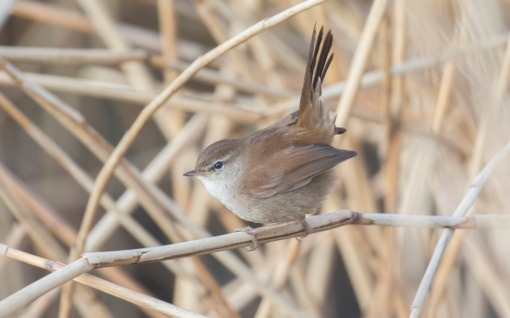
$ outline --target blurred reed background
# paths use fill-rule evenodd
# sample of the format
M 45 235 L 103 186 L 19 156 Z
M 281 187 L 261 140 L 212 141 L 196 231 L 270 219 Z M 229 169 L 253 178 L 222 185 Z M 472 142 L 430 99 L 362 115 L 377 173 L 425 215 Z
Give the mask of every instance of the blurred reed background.
M 296 1 L 73 0 L 0 2 L 0 55 L 24 73 L 24 77 L 59 97 L 53 109 L 33 96 L 39 96 L 4 72 L 0 72 L 0 243 L 64 263 L 82 220 L 92 183 L 103 162 L 142 109 L 193 60 L 258 21 L 292 6 Z M 510 63 L 509 2 L 500 0 L 414 0 L 376 1 L 385 8 L 373 40 L 359 89 L 346 122 L 347 134 L 337 137 L 341 147 L 358 151 L 359 156 L 339 166 L 338 181 L 321 212 L 349 209 L 361 212 L 451 216 L 476 174 L 510 138 L 510 121 L 508 79 Z M 214 317 L 407 317 L 414 295 L 442 230 L 348 226 L 308 236 L 300 242 L 294 239 L 265 244 L 255 252 L 234 251 L 251 275 L 277 291 L 288 307 L 260 294 L 249 280 L 227 266 L 226 252 L 158 263 L 98 270 L 92 273 L 190 310 Z M 310 36 L 314 23 L 333 29 L 335 57 L 325 80 L 324 96 L 333 111 L 337 109 L 372 2 L 355 0 L 330 0 L 259 34 L 202 69 L 146 125 L 125 158 L 170 199 L 196 223 L 218 236 L 245 224 L 208 194 L 198 181 L 185 178 L 182 173 L 191 169 L 200 150 L 217 139 L 243 136 L 274 122 L 297 108 Z M 457 230 L 447 248 L 423 308 L 422 317 L 510 317 L 510 230 Z M 138 183 L 113 176 L 87 241 L 86 251 L 128 249 L 186 241 L 186 228 L 167 214 L 153 213 L 147 203 L 156 190 L 126 191 Z M 72 317 L 158 317 L 162 315 L 81 285 L 74 290 Z M 510 158 L 497 167 L 469 213 L 510 214 Z M 0 258 L 0 298 L 4 298 L 48 273 L 17 261 Z M 57 317 L 60 293 L 58 288 L 16 313 L 16 317 Z

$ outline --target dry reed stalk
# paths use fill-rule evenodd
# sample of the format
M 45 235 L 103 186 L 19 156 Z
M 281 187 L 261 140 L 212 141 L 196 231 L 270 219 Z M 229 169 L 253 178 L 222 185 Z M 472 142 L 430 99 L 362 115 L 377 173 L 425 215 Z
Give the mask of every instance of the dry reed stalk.
M 196 4 L 197 12 L 216 42 L 216 43 L 220 44 L 226 42 L 230 37 L 227 29 L 223 22 L 215 15 L 211 7 L 211 3 L 205 2 L 200 2 Z M 245 77 L 250 78 L 250 73 L 249 68 L 245 60 L 241 56 L 237 50 L 227 52 L 229 62 L 234 64 L 239 73 Z
M 57 280 L 51 283 L 57 284 L 64 279 L 75 276 L 77 281 L 87 286 L 93 287 L 106 293 L 111 294 L 140 306 L 178 317 L 203 317 L 203 316 L 190 312 L 140 293 L 134 292 L 133 290 L 122 287 L 89 274 L 83 274 L 93 268 L 81 261 L 76 261 L 73 265 L 69 265 L 49 260 L 1 245 L 3 255 L 47 270 L 54 273 L 59 273 Z M 14 311 L 16 309 L 9 306 L 19 306 L 15 297 L 12 297 L 7 300 L 2 302 L 3 307 L 0 308 L 0 312 L 3 314 Z M 52 274 L 44 277 L 44 281 L 40 281 L 40 285 L 44 285 L 43 289 L 49 287 L 44 283 L 51 280 Z M 24 295 L 26 298 L 21 301 L 26 301 L 29 296 Z
M 493 114 L 497 113 L 502 104 L 502 99 L 504 95 L 507 84 L 508 71 L 510 64 L 510 47 L 508 42 L 503 59 L 500 73 L 497 81 L 494 87 L 491 101 L 489 111 L 484 113 L 484 117 L 482 118 L 474 149 L 474 154 L 470 168 L 471 173 L 479 169 L 484 148 L 483 142 L 486 142 L 487 138 L 489 123 L 494 121 Z M 444 260 L 441 264 L 438 269 L 437 275 L 434 280 L 434 287 L 431 292 L 431 307 L 436 308 L 445 286 L 446 278 L 451 270 L 464 236 L 462 233 L 458 233 L 452 238 L 448 251 L 444 257 Z M 502 313 L 506 310 L 505 306 L 498 306 L 502 309 Z
M 192 78 L 195 80 L 210 84 L 227 84 L 232 87 L 249 93 L 253 93 L 263 95 L 267 95 L 271 97 L 289 98 L 295 96 L 296 92 L 277 87 L 267 85 L 266 83 L 239 77 L 223 72 L 219 72 L 211 68 L 204 67 Z M 159 58 L 154 57 L 150 60 L 155 66 L 160 67 L 174 69 L 178 71 L 183 71 L 189 65 L 178 61 L 170 61 L 167 63 L 160 63 Z
M 28 82 L 12 65 L 8 63 L 3 65 L 9 70 L 9 74 L 18 80 L 36 100 L 40 101 L 42 105 L 47 107 L 52 112 L 67 126 L 69 130 L 83 140 L 86 145 L 91 147 L 91 150 L 104 159 L 108 152 L 108 147 L 98 134 L 90 127 L 83 127 L 81 116 L 73 112 L 71 108 L 46 91 L 32 83 Z M 143 205 L 147 204 L 148 211 L 153 213 L 151 215 L 156 219 L 161 227 L 169 237 L 179 240 L 175 235 L 172 224 L 169 222 L 165 212 L 166 208 L 177 209 L 177 206 L 168 198 L 164 205 L 160 201 L 164 196 L 157 188 L 143 180 L 136 169 L 132 166 L 126 170 L 122 165 L 129 165 L 126 161 L 122 161 L 120 168 L 121 173 L 120 175 L 121 179 L 131 185 L 131 188 L 145 193 L 139 197 Z M 151 199 L 155 195 L 158 197 Z
M 16 3 L 11 12 L 13 15 L 55 25 L 85 33 L 95 33 L 96 31 L 92 21 L 85 16 L 80 11 L 64 8 L 55 4 L 42 3 L 34 1 L 23 0 Z M 129 24 L 118 23 L 117 26 L 121 33 L 124 39 L 137 46 L 154 51 L 159 51 L 161 46 L 160 35 L 146 28 L 142 28 Z M 196 42 L 192 43 L 184 41 L 180 41 L 178 48 L 178 53 L 185 60 L 193 59 L 204 53 L 205 48 L 201 44 Z
M 315 317 L 321 317 L 322 308 L 321 303 L 314 300 L 312 291 L 308 289 L 307 281 L 305 279 L 306 270 L 304 269 L 303 258 L 300 258 L 296 264 L 290 268 L 290 281 L 291 282 L 296 294 L 296 298 L 298 301 L 310 316 Z
M 411 74 L 420 71 L 426 71 L 439 65 L 444 62 L 464 57 L 487 50 L 493 50 L 507 43 L 509 35 L 505 33 L 486 39 L 482 39 L 472 43 L 456 47 L 451 48 L 442 53 L 437 55 L 410 59 L 398 65 L 391 66 L 390 74 L 394 76 L 396 75 Z M 359 86 L 365 89 L 383 81 L 387 72 L 383 69 L 364 73 L 360 80 Z M 346 90 L 347 81 L 343 81 L 323 88 L 323 98 L 328 99 L 335 98 L 341 96 Z M 276 106 L 273 113 L 287 112 L 295 108 L 299 101 L 299 97 L 284 101 Z
M 385 144 L 387 151 L 383 169 L 386 181 L 385 194 L 385 213 L 397 213 L 398 190 L 400 169 L 399 169 L 403 135 L 402 116 L 406 94 L 405 75 L 392 76 L 389 71 L 392 66 L 401 64 L 405 61 L 406 28 L 405 19 L 406 5 L 405 1 L 396 1 L 391 16 L 391 30 L 393 43 L 384 43 L 387 47 L 388 61 L 383 61 L 388 88 L 386 88 L 387 98 L 384 111 L 386 136 Z M 398 263 L 392 260 L 400 259 L 400 250 L 394 239 L 396 232 L 391 229 L 386 229 L 382 234 L 384 242 L 382 254 L 382 265 L 377 274 L 378 284 L 375 289 L 377 301 L 371 303 L 368 317 L 390 317 L 392 313 L 391 299 L 402 298 L 401 290 L 397 289 L 400 269 Z M 384 41 L 389 41 L 388 35 Z
M 347 231 L 335 232 L 333 236 L 338 249 L 341 254 L 350 277 L 352 277 L 352 285 L 356 295 L 360 308 L 364 308 L 368 307 L 371 291 L 374 283 L 370 274 L 370 265 L 363 261 L 363 255 L 366 255 L 369 248 L 365 245 L 358 246 L 357 242 L 361 239 L 361 229 L 347 229 Z M 362 192 L 366 190 L 364 181 L 360 178 L 355 180 L 354 184 L 346 188 L 349 197 L 353 202 L 348 203 L 359 209 L 373 208 L 374 204 L 371 199 L 364 200 L 360 198 L 372 197 L 370 193 Z M 344 178 L 348 179 L 354 177 L 357 173 L 363 173 L 363 169 L 358 166 L 360 165 L 355 165 L 356 169 L 340 169 Z M 327 205 L 327 201 L 325 207 L 328 211 L 336 206 L 343 205 L 337 200 L 336 204 Z
M 476 177 L 471 184 L 471 187 L 453 214 L 454 217 L 463 216 L 468 213 L 468 210 L 476 199 L 486 181 L 496 167 L 510 152 L 510 143 L 509 143 L 501 150 L 500 150 Z M 426 272 L 425 273 L 412 305 L 412 310 L 411 317 L 419 317 L 422 305 L 426 295 L 427 290 L 431 283 L 438 266 L 439 262 L 450 239 L 453 233 L 453 229 L 446 229 L 443 233 L 437 245 Z
M 65 259 L 65 253 L 58 243 L 58 242 L 42 225 L 38 223 L 36 219 L 30 212 L 27 206 L 22 202 L 12 193 L 12 189 L 7 186 L 8 182 L 6 180 L 7 176 L 2 174 L 0 177 L 0 196 L 3 201 L 9 208 L 20 224 L 27 229 L 27 233 L 41 250 L 49 257 L 56 260 L 61 260 Z
M 68 171 L 70 175 L 74 177 L 80 185 L 82 185 L 88 191 L 92 190 L 93 181 L 72 159 L 41 130 L 35 125 L 14 106 L 4 95 L 0 93 L 0 106 L 10 114 L 27 132 L 39 145 Z M 71 230 L 66 226 L 59 226 L 53 231 L 59 235 L 67 235 L 65 240 L 69 247 L 76 238 L 74 234 L 69 234 Z M 120 215 L 120 212 L 115 205 L 114 201 L 110 196 L 105 194 L 101 201 L 102 205 L 108 210 L 112 210 L 114 214 Z M 134 234 L 139 225 L 131 219 L 127 218 L 119 218 L 126 229 L 131 230 Z M 39 219 L 45 219 L 43 216 Z M 52 222 L 47 222 L 51 224 Z
M 156 96 L 156 92 L 134 90 L 134 88 L 129 86 L 96 81 L 87 80 L 49 75 L 33 74 L 25 74 L 26 78 L 43 87 L 60 92 L 68 92 L 86 96 L 103 97 L 139 104 L 143 104 L 149 101 Z M 171 102 L 165 104 L 165 106 L 191 112 L 202 112 L 222 114 L 237 120 L 251 122 L 264 116 L 264 113 L 250 108 L 241 106 L 237 107 L 227 107 L 221 104 L 197 98 L 192 98 L 180 94 L 173 98 Z M 0 73 L 0 83 L 11 85 L 16 85 L 15 82 L 3 73 Z
M 178 59 L 177 50 L 177 20 L 178 16 L 175 10 L 175 1 L 173 0 L 168 1 L 158 0 L 158 10 L 159 26 L 163 41 L 161 47 L 162 57 L 168 62 Z M 177 75 L 175 71 L 167 70 L 164 73 L 165 84 L 169 84 Z
M 39 317 L 43 316 L 44 312 L 51 306 L 51 304 L 57 300 L 61 292 L 61 288 L 55 288 L 34 301 L 23 311 L 22 315 L 28 317 Z
M 300 243 L 295 239 L 294 241 L 292 241 L 286 246 L 288 249 L 285 254 L 286 257 L 277 263 L 272 274 L 271 282 L 276 290 L 281 290 L 286 282 L 288 278 L 289 272 L 292 265 L 296 260 L 298 255 Z M 269 315 L 271 308 L 271 301 L 267 299 L 263 298 L 261 303 L 255 315 L 256 318 L 265 318 Z
M 5 241 L 5 245 L 10 246 L 13 248 L 19 248 L 19 246 L 25 238 L 26 232 L 23 228 L 23 226 L 18 223 L 12 227 L 7 235 L 6 234 Z M 7 258 L 0 258 L 0 272 L 4 272 L 3 271 L 5 267 Z
M 193 142 L 201 132 L 205 124 L 205 116 L 197 115 L 196 117 L 189 120 L 187 124 L 173 140 L 157 155 L 154 158 L 142 174 L 145 179 L 151 182 L 156 183 L 162 178 L 169 164 L 171 164 L 177 154 L 189 143 Z M 86 247 L 86 250 L 96 250 L 102 246 L 113 234 L 119 223 L 122 223 L 122 217 L 109 211 L 106 215 L 99 220 L 89 234 Z M 122 194 L 117 203 L 121 211 L 121 215 L 128 215 L 133 212 L 137 205 L 136 195 L 133 191 L 129 190 Z M 155 240 L 143 240 L 143 245 L 147 247 L 150 246 L 160 245 L 160 242 Z
M 386 8 L 387 0 L 376 0 L 372 6 L 368 17 L 356 51 L 354 57 L 346 83 L 346 87 L 345 92 L 342 96 L 337 107 L 337 118 L 336 125 L 340 127 L 344 127 L 353 107 L 353 102 L 359 86 L 362 75 L 364 71 L 369 53 L 372 47 L 376 32 L 380 24 Z
M 317 308 L 323 308 L 327 301 L 328 292 L 321 286 L 326 286 L 331 279 L 331 275 L 335 273 L 334 250 L 336 248 L 333 241 L 333 236 L 326 233 L 322 234 L 318 234 L 315 238 L 316 241 L 306 245 L 307 241 L 303 241 L 302 255 L 308 255 L 309 261 L 308 263 L 303 261 L 299 267 L 293 269 L 297 274 L 291 273 L 292 276 L 297 275 L 302 275 L 309 297 L 304 303 L 311 302 Z M 306 268 L 313 268 L 313 271 L 307 271 Z M 315 243 L 317 240 L 320 244 Z
M 157 7 L 159 22 L 159 27 L 162 40 L 161 51 L 163 58 L 167 61 L 178 60 L 177 47 L 177 15 L 175 11 L 175 4 L 173 0 L 168 1 L 158 0 Z M 185 115 L 182 110 L 170 109 L 167 107 L 159 110 L 160 118 L 167 121 L 168 131 L 167 137 L 175 137 L 185 124 Z M 178 178 L 181 174 L 176 170 L 180 167 L 177 165 L 172 165 L 171 170 L 173 188 L 176 189 L 174 196 L 177 204 L 183 206 L 189 195 L 188 187 L 182 186 L 182 179 Z M 177 72 L 170 69 L 165 69 L 163 73 L 164 83 L 166 85 L 170 84 L 177 76 Z
M 127 61 L 144 61 L 148 59 L 148 53 L 142 49 L 120 50 L 90 49 L 86 50 L 82 49 L 47 48 L 16 47 L 6 46 L 0 46 L 0 55 L 11 61 L 25 61 L 43 63 L 72 64 L 99 63 L 97 64 L 118 64 Z
M 91 19 L 94 25 L 96 30 L 108 47 L 115 50 L 127 50 L 129 46 L 120 35 L 113 19 L 106 11 L 104 5 L 96 0 L 86 1 L 81 0 L 77 1 Z M 153 86 L 153 81 L 148 71 L 143 64 L 135 61 L 121 63 L 121 67 L 129 81 L 135 86 L 141 87 L 145 89 L 151 89 Z M 68 263 L 76 260 L 83 251 L 88 234 L 92 227 L 92 223 L 96 215 L 97 210 L 86 210 L 84 214 L 76 240 L 72 247 L 68 257 Z M 61 294 L 59 316 L 61 318 L 65 318 L 69 316 L 71 310 L 72 282 L 64 286 Z M 161 121 L 160 127 L 165 133 L 164 125 Z
M 505 296 L 509 294 L 510 290 L 509 280 L 498 275 L 498 268 L 494 265 L 498 263 L 491 259 L 490 255 L 484 251 L 483 243 L 470 237 L 466 239 L 465 253 L 467 257 L 473 257 L 474 261 L 467 264 L 473 273 L 476 279 L 489 299 L 488 301 L 493 305 L 497 314 L 502 317 L 510 316 L 510 305 Z
M 38 96 L 42 97 L 43 101 L 51 101 L 52 105 L 59 105 L 61 109 L 65 109 L 66 105 L 62 104 L 60 101 L 53 99 L 52 101 L 48 96 L 44 96 L 48 94 L 44 92 L 41 93 L 41 88 L 35 87 L 31 92 Z M 166 221 L 163 221 L 158 223 L 163 226 L 167 225 L 166 230 L 167 234 L 174 238 L 174 241 L 179 241 L 180 239 L 176 237 L 170 228 L 171 224 Z M 161 211 L 156 213 L 156 217 L 160 219 L 166 217 Z M 151 202 L 152 206 L 157 209 L 162 209 L 156 206 L 154 201 L 146 201 Z M 11 66 L 10 71 L 15 73 L 18 72 Z M 69 309 L 69 305 L 65 305 L 68 307 L 64 307 L 64 312 Z M 19 73 L 16 78 L 23 80 Z M 169 204 L 164 205 L 169 207 Z M 89 135 L 83 135 L 86 137 Z
M 45 264 L 58 271 L 39 280 L 6 298 L 0 304 L 0 313 L 10 313 L 48 291 L 64 283 L 96 268 L 132 264 L 138 264 L 203 254 L 251 245 L 251 236 L 245 233 L 232 233 L 225 235 L 164 246 L 134 250 L 90 253 L 86 253 L 78 260 L 68 265 L 56 263 L 52 265 L 46 260 L 42 260 L 36 256 L 21 252 L 12 251 L 14 255 L 10 254 L 9 247 L 2 244 L 2 255 L 15 258 L 19 260 L 29 260 L 33 264 Z M 336 227 L 349 224 L 418 227 L 477 228 L 509 227 L 510 217 L 504 216 L 487 216 L 473 218 L 457 217 L 412 216 L 377 214 L 362 214 L 350 211 L 339 211 L 339 212 L 313 216 L 307 219 L 312 233 L 323 231 Z M 300 223 L 260 234 L 259 242 L 264 242 L 299 236 L 303 234 L 305 230 Z M 22 253 L 23 258 L 17 258 L 18 253 Z M 482 188 L 479 183 L 477 188 Z
M 36 217 L 44 223 L 45 227 L 49 229 L 51 232 L 68 246 L 71 246 L 75 239 L 76 234 L 69 224 L 63 221 L 61 217 L 55 211 L 51 211 L 48 205 L 43 202 L 41 202 L 35 198 L 35 195 L 29 192 L 27 188 L 12 176 L 3 166 L 1 172 L 3 180 L 16 197 L 23 201 Z M 121 283 L 132 290 L 143 293 L 147 295 L 151 294 L 148 290 L 144 288 L 130 277 L 114 267 L 103 272 L 102 274 L 110 280 L 114 282 Z M 7 245 L 15 248 L 17 244 Z M 38 233 L 32 230 L 28 233 Z M 47 249 L 48 253 L 51 253 L 51 249 Z M 56 256 L 48 254 L 53 258 Z M 175 272 L 182 273 L 182 270 Z

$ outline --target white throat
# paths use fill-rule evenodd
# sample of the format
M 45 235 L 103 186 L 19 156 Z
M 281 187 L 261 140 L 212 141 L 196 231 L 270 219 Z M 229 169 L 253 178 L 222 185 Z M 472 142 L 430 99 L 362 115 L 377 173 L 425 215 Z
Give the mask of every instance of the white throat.
M 240 187 L 241 175 L 244 167 L 240 159 L 232 162 L 228 162 L 223 170 L 207 176 L 198 176 L 199 180 L 201 181 L 208 192 L 222 203 L 229 209 L 236 214 L 242 213 L 242 207 L 237 203 L 242 202 Z

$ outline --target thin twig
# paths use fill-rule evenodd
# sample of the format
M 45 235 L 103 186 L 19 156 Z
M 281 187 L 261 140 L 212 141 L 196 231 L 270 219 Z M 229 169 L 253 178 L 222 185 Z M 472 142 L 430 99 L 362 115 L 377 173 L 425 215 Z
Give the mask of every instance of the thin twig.
M 306 221 L 310 226 L 310 233 L 315 233 L 351 224 L 387 226 L 415 228 L 482 229 L 510 228 L 510 215 L 482 215 L 471 217 L 451 216 L 453 217 L 441 216 L 405 215 L 374 213 L 362 213 L 346 210 L 308 217 Z M 126 264 L 138 264 L 213 253 L 221 251 L 250 246 L 252 242 L 252 235 L 240 232 L 236 232 L 223 235 L 190 241 L 157 247 L 119 251 L 86 253 L 82 254 L 91 263 L 98 267 L 116 266 Z M 269 230 L 259 234 L 258 239 L 260 243 L 270 242 L 305 235 L 305 230 L 301 224 L 294 224 L 274 230 Z M 481 188 L 480 184 L 472 188 Z

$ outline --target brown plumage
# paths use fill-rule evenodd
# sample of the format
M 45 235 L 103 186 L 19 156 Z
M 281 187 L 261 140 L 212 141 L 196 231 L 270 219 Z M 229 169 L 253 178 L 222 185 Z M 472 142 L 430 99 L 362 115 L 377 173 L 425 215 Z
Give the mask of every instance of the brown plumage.
M 316 32 L 314 27 L 305 74 L 299 109 L 273 125 L 240 139 L 221 140 L 207 147 L 200 155 L 197 161 L 196 169 L 184 175 L 197 175 L 209 192 L 240 217 L 246 220 L 259 223 L 274 223 L 303 219 L 306 213 L 316 213 L 329 191 L 336 176 L 329 170 L 339 163 L 355 156 L 356 152 L 334 148 L 330 145 L 335 134 L 342 134 L 346 129 L 336 127 L 330 116 L 330 109 L 322 102 L 321 91 L 322 82 L 334 55 L 329 55 L 333 38 L 329 30 L 321 47 L 323 31 L 321 27 L 316 40 Z

